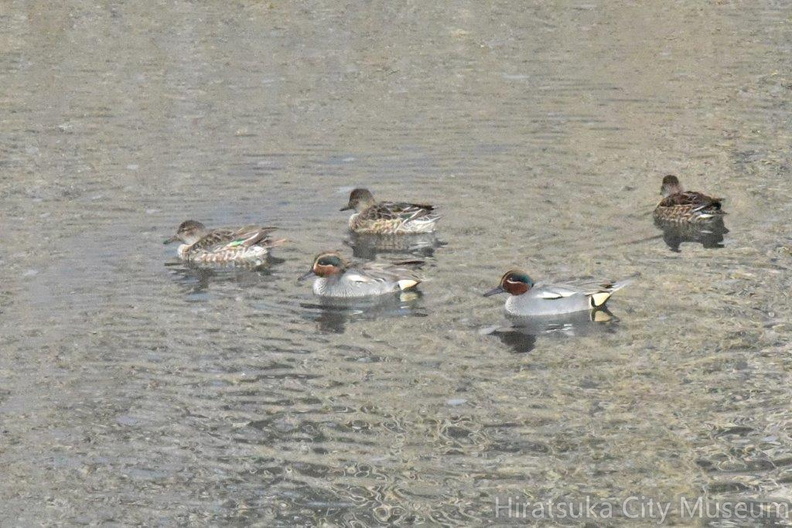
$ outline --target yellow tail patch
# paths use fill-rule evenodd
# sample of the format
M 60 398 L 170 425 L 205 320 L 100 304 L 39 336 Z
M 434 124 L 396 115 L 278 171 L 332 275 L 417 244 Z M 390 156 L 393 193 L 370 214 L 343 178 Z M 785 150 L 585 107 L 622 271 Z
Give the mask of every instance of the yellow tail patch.
M 590 295 L 592 307 L 600 307 L 605 304 L 605 303 L 609 298 L 613 292 L 600 292 Z
M 398 285 L 401 290 L 406 290 L 414 287 L 418 285 L 420 281 L 409 279 L 398 280 Z

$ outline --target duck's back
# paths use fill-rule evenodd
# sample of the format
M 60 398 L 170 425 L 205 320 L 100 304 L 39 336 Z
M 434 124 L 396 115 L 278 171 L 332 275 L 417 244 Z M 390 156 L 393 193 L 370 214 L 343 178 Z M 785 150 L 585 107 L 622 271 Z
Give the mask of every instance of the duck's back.
M 702 193 L 691 191 L 685 191 L 672 194 L 662 199 L 655 209 L 654 214 L 656 219 L 667 221 L 703 221 L 726 213 L 722 209 L 722 199 L 711 197 Z
M 379 202 L 350 217 L 350 229 L 355 232 L 364 233 L 392 234 L 403 233 L 428 233 L 434 231 L 436 222 L 440 218 L 434 211 L 434 207 L 430 205 L 401 202 Z
M 562 284 L 536 285 L 527 292 L 521 295 L 512 295 L 506 302 L 506 310 L 509 314 L 519 316 L 538 316 L 559 315 L 602 308 L 613 293 L 630 283 L 633 279 L 626 279 L 618 282 L 608 281 L 594 281 L 590 280 L 572 281 Z
M 273 241 L 268 235 L 277 228 L 271 227 L 262 227 L 253 225 L 240 228 L 220 228 L 212 230 L 192 245 L 179 249 L 180 253 L 184 253 L 183 257 L 196 263 L 217 264 L 236 262 L 257 262 L 266 257 L 271 247 L 284 241 Z
M 589 296 L 566 285 L 539 285 L 522 295 L 511 295 L 506 302 L 506 309 L 508 313 L 520 316 L 541 316 L 566 314 L 591 309 Z
M 349 269 L 339 275 L 319 278 L 314 282 L 313 290 L 316 295 L 328 297 L 361 297 L 382 295 L 414 288 L 422 281 L 411 269 L 402 267 L 381 267 L 372 262 L 369 266 L 372 269 Z

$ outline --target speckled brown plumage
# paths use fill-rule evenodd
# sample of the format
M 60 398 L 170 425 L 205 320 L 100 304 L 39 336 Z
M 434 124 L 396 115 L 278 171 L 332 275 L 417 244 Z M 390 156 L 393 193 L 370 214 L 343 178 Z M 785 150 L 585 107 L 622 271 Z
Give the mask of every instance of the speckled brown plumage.
M 436 223 L 440 217 L 436 214 L 434 206 L 426 204 L 417 204 L 402 202 L 376 202 L 372 194 L 366 189 L 354 189 L 350 195 L 348 205 L 340 210 L 354 209 L 356 213 L 349 218 L 349 226 L 350 230 L 357 233 L 378 234 L 399 234 L 430 233 L 435 231 Z
M 714 218 L 725 214 L 721 207 L 722 199 L 711 197 L 702 193 L 693 191 L 684 191 L 676 177 L 670 175 L 665 177 L 661 188 L 664 198 L 659 202 L 654 211 L 654 219 L 670 222 L 689 222 L 693 223 L 710 221 Z
M 184 243 L 178 248 L 179 257 L 186 261 L 201 264 L 231 264 L 259 265 L 264 263 L 271 248 L 283 244 L 285 239 L 274 239 L 269 236 L 276 228 L 251 225 L 242 227 L 226 227 L 209 230 L 202 223 L 192 220 L 187 220 L 180 225 L 175 236 L 165 241 L 167 243 L 179 240 Z

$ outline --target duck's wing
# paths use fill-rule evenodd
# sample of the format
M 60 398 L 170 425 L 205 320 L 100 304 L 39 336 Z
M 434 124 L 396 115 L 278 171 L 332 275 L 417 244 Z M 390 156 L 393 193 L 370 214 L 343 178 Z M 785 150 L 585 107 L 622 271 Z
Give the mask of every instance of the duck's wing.
M 533 293 L 536 298 L 549 300 L 556 299 L 560 299 L 582 293 L 581 291 L 570 285 L 564 284 L 545 284 L 533 288 L 534 292 Z
M 416 270 L 425 263 L 424 261 L 415 259 L 388 263 L 389 262 L 368 262 L 356 269 L 348 270 L 346 276 L 353 280 L 364 282 L 397 282 L 402 290 L 416 286 L 423 281 L 423 277 Z
M 669 195 L 659 202 L 659 207 L 669 207 L 684 206 L 693 208 L 695 211 L 704 210 L 720 210 L 722 199 L 709 196 L 699 192 L 691 191 L 687 191 Z
M 632 282 L 633 277 L 618 281 L 599 281 L 585 280 L 571 281 L 566 284 L 556 284 L 544 285 L 533 289 L 533 296 L 538 299 L 553 300 L 568 298 L 575 296 L 584 296 L 588 301 L 589 308 L 598 308 L 604 305 L 613 293 Z
M 368 208 L 361 213 L 362 218 L 370 220 L 400 220 L 404 222 L 428 216 L 437 216 L 435 212 L 435 207 L 430 205 L 422 204 L 415 204 L 403 202 L 380 202 Z
M 226 245 L 233 247 L 239 246 L 246 247 L 250 247 L 254 245 L 272 245 L 273 241 L 269 237 L 270 234 L 278 228 L 275 227 L 247 226 L 239 229 L 236 233 L 233 240 Z
M 625 279 L 617 281 L 603 280 L 592 280 L 588 279 L 568 281 L 562 284 L 551 284 L 539 286 L 536 290 L 537 298 L 554 299 L 572 296 L 578 294 L 589 296 L 605 293 L 612 293 L 620 289 L 633 282 L 634 277 L 630 277 Z
M 238 247 L 250 247 L 257 244 L 273 245 L 273 241 L 268 239 L 268 235 L 278 228 L 272 227 L 263 227 L 254 225 L 250 225 L 239 228 L 219 228 L 211 231 L 193 245 L 193 249 L 201 249 L 209 252 Z

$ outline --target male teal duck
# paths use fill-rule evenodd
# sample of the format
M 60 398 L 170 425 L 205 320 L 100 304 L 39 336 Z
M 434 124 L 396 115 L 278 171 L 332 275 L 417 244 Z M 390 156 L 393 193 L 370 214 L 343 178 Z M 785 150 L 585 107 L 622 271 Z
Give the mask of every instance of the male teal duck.
M 273 239 L 268 235 L 278 228 L 272 227 L 262 227 L 253 225 L 242 227 L 227 227 L 208 230 L 202 223 L 192 220 L 187 220 L 179 226 L 176 234 L 164 242 L 167 243 L 178 241 L 184 242 L 178 248 L 178 255 L 182 260 L 198 264 L 240 264 L 257 266 L 262 264 L 266 261 L 271 249 L 284 243 L 285 239 Z
M 315 275 L 313 294 L 323 297 L 343 298 L 370 297 L 415 289 L 422 280 L 412 269 L 423 263 L 422 261 L 404 261 L 391 264 L 368 262 L 357 266 L 353 266 L 342 258 L 340 254 L 333 252 L 324 252 L 315 257 L 312 268 L 298 280 L 303 280 Z
M 677 177 L 673 175 L 666 175 L 662 181 L 661 192 L 663 197 L 654 210 L 655 219 L 666 222 L 688 222 L 692 223 L 707 222 L 726 213 L 721 208 L 722 199 L 711 197 L 699 192 L 689 191 L 684 191 Z
M 483 295 L 488 296 L 506 292 L 510 294 L 504 306 L 507 314 L 520 317 L 529 316 L 552 316 L 602 309 L 612 294 L 630 283 L 630 279 L 615 282 L 611 281 L 577 281 L 564 284 L 536 284 L 525 271 L 518 270 L 510 270 L 503 275 L 498 286 Z
M 431 205 L 400 202 L 377 202 L 369 190 L 362 188 L 357 188 L 351 192 L 348 203 L 341 211 L 353 209 L 357 211 L 349 217 L 349 229 L 356 233 L 383 234 L 398 234 L 431 233 L 435 231 L 437 221 L 441 217 L 434 212 L 435 208 Z

